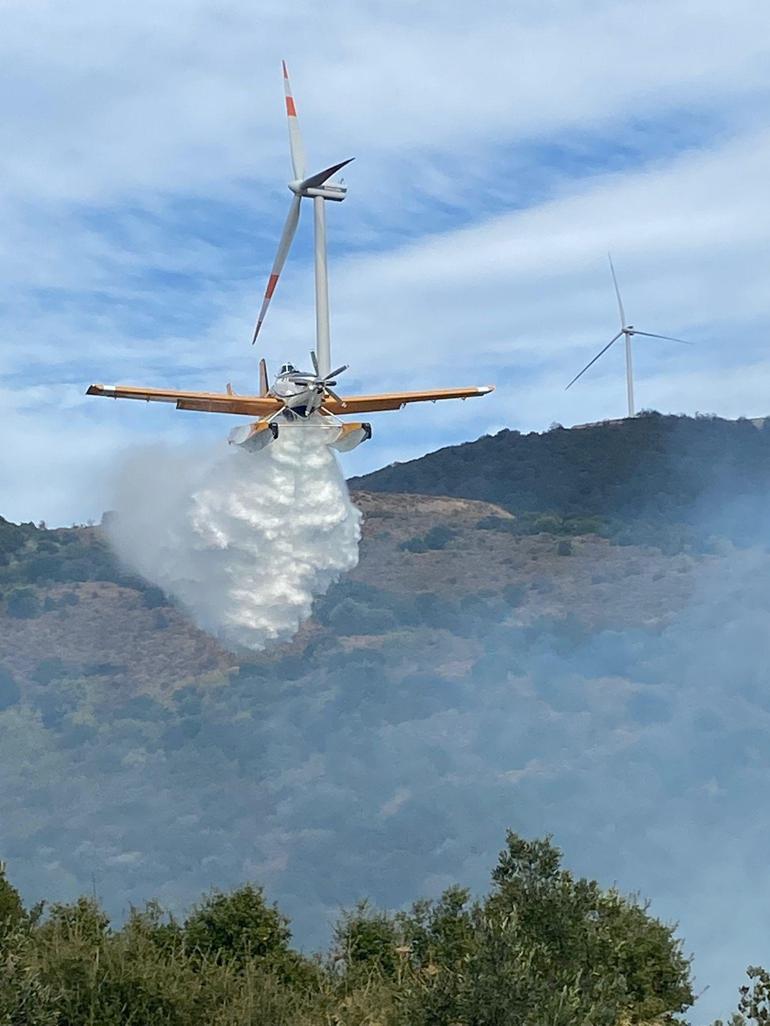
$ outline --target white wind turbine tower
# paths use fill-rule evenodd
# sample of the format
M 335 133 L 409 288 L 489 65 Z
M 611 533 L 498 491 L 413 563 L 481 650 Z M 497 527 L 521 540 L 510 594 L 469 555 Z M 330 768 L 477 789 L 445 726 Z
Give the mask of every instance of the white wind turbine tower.
M 299 127 L 295 102 L 292 93 L 285 60 L 282 64 L 291 156 L 294 179 L 287 185 L 293 196 L 252 339 L 252 345 L 256 342 L 297 228 L 302 198 L 312 198 L 314 209 L 314 246 L 316 329 L 315 369 L 319 380 L 333 377 L 330 365 L 330 321 L 327 264 L 325 202 L 329 200 L 339 202 L 345 199 L 347 189 L 343 183 L 330 181 L 335 174 L 355 158 L 350 158 L 306 178 L 306 160 Z
M 623 336 L 625 341 L 626 374 L 628 407 L 628 417 L 634 417 L 635 413 L 631 338 L 635 335 L 660 339 L 688 345 L 693 344 L 686 340 L 638 330 L 633 325 L 627 324 L 626 317 L 611 255 L 608 255 L 609 262 L 620 315 L 620 330 L 610 341 L 570 382 L 565 388 L 568 389 Z

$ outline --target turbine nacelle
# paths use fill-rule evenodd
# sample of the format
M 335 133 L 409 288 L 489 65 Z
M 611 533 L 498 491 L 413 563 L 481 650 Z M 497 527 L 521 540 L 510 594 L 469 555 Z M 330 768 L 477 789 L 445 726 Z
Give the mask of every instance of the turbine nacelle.
M 312 198 L 318 197 L 324 199 L 332 201 L 341 202 L 345 197 L 347 193 L 347 187 L 341 183 L 328 183 L 322 186 L 308 186 L 305 181 L 296 180 L 288 183 L 289 190 L 296 196 Z
M 349 158 L 304 179 L 294 179 L 288 184 L 288 188 L 298 197 L 318 197 L 332 200 L 341 201 L 346 196 L 347 188 L 342 182 L 335 182 L 329 181 L 337 172 L 350 163 L 355 158 Z

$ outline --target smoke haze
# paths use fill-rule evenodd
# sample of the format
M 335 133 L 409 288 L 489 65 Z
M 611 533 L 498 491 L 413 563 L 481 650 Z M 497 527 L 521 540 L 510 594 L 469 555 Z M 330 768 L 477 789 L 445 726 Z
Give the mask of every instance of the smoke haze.
M 252 879 L 291 917 L 296 942 L 308 948 L 325 943 L 340 908 L 363 897 L 393 908 L 457 882 L 483 892 L 508 826 L 529 838 L 551 832 L 573 870 L 652 898 L 652 913 L 679 922 L 686 951 L 694 953 L 697 989 L 710 987 L 688 1018 L 702 1025 L 733 1008 L 746 964 L 767 963 L 770 894 L 765 867 L 770 825 L 766 804 L 770 763 L 770 543 L 765 432 L 736 424 L 733 452 L 747 468 L 745 479 L 715 472 L 725 461 L 708 442 L 720 426 L 699 421 L 684 445 L 657 436 L 643 449 L 656 455 L 629 477 L 660 509 L 665 538 L 682 526 L 666 503 L 701 465 L 708 502 L 685 490 L 681 508 L 698 528 L 699 548 L 656 549 L 633 523 L 620 543 L 578 536 L 568 557 L 557 557 L 557 534 L 523 538 L 463 524 L 456 510 L 443 519 L 460 533 L 442 549 L 403 549 L 402 540 L 419 532 L 418 499 L 372 506 L 359 570 L 330 587 L 316 603 L 312 643 L 239 659 L 239 669 L 190 684 L 181 672 L 171 693 L 151 681 L 140 693 L 107 668 L 74 665 L 53 679 L 34 671 L 21 698 L 0 709 L 0 851 L 28 900 L 73 898 L 95 886 L 116 919 L 149 896 L 180 912 L 212 886 L 227 888 Z M 122 475 L 122 550 L 149 578 L 178 595 L 207 627 L 253 645 L 293 630 L 313 589 L 322 589 L 354 553 L 359 524 L 332 456 L 326 449 L 276 449 L 253 459 L 235 451 L 205 458 L 155 449 L 132 460 Z M 608 507 L 629 478 L 619 477 L 613 454 L 631 451 L 620 428 L 605 431 L 607 450 L 583 432 L 566 436 L 585 449 L 532 464 L 549 479 L 570 486 L 570 461 L 582 473 L 591 452 L 591 479 Z M 126 658 L 112 651 L 116 619 L 98 620 L 90 583 L 80 589 L 94 660 Z M 470 487 L 474 471 L 486 481 L 499 463 L 480 460 L 478 448 L 444 479 Z M 72 629 L 76 614 L 67 607 L 41 616 L 40 627 Z M 490 571 L 509 558 L 522 587 L 502 588 Z M 124 601 L 143 606 L 128 584 Z M 32 628 L 37 621 L 13 621 L 15 630 Z
M 154 448 L 135 453 L 122 470 L 115 500 L 118 515 L 108 527 L 113 546 L 126 564 L 179 601 L 199 625 L 229 644 L 261 649 L 270 642 L 289 639 L 311 612 L 313 599 L 359 560 L 360 514 L 351 503 L 343 476 L 321 429 L 305 425 L 301 430 L 283 430 L 276 441 L 256 455 L 233 449 L 204 454 Z

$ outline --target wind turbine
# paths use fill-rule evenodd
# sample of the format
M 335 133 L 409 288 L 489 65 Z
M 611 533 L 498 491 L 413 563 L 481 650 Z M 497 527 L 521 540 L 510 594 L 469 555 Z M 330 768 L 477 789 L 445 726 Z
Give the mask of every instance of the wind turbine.
M 252 339 L 252 345 L 256 342 L 297 228 L 302 198 L 312 198 L 314 210 L 314 249 L 316 328 L 315 370 L 319 380 L 332 378 L 330 362 L 330 323 L 327 261 L 325 201 L 341 202 L 346 197 L 347 187 L 341 182 L 330 181 L 334 175 L 355 158 L 350 158 L 306 178 L 306 160 L 300 132 L 295 101 L 291 89 L 286 63 L 282 61 L 282 65 L 291 157 L 294 179 L 287 184 L 293 196 Z
M 333 176 L 351 161 L 352 157 L 307 177 L 304 151 L 286 65 L 282 64 L 291 156 L 294 178 L 287 185 L 293 195 L 251 342 L 255 344 L 297 229 L 303 198 L 312 199 L 314 210 L 314 260 L 316 327 L 316 347 L 311 353 L 312 371 L 299 371 L 290 363 L 284 364 L 271 385 L 264 358 L 259 363 L 259 393 L 237 394 L 228 383 L 224 392 L 179 390 L 164 388 L 92 384 L 86 394 L 115 398 L 172 403 L 180 410 L 248 416 L 252 422 L 231 430 L 228 441 L 248 452 L 258 452 L 277 438 L 282 430 L 300 430 L 303 424 L 323 425 L 328 445 L 340 452 L 349 451 L 373 436 L 369 422 L 342 422 L 343 416 L 402 409 L 406 404 L 478 397 L 492 392 L 495 386 L 476 386 L 340 396 L 334 390 L 337 376 L 347 369 L 347 364 L 331 370 L 325 207 L 326 200 L 340 202 L 346 197 L 346 186 Z
M 660 339 L 688 345 L 692 343 L 682 339 L 638 330 L 633 325 L 627 324 L 626 317 L 611 255 L 608 254 L 609 263 L 618 305 L 621 329 L 580 372 L 570 381 L 565 390 L 569 388 L 623 336 L 625 343 L 626 375 L 628 408 L 628 417 L 634 417 L 635 413 L 631 338 L 635 335 Z

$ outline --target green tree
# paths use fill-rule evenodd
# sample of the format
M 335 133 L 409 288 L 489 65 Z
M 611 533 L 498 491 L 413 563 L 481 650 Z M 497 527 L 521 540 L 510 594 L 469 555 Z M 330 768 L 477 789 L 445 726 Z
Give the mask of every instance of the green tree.
M 288 954 L 291 935 L 288 922 L 275 905 L 269 905 L 265 900 L 262 888 L 248 884 L 230 893 L 214 892 L 196 907 L 184 923 L 184 936 L 189 947 L 203 953 L 242 964 L 246 959 L 256 958 L 278 963 Z
M 6 936 L 19 928 L 26 921 L 26 914 L 19 893 L 9 882 L 6 875 L 5 864 L 0 861 L 0 944 Z
M 747 974 L 751 983 L 740 987 L 740 997 L 737 1011 L 731 1017 L 728 1022 L 728 1026 L 764 1026 L 770 1022 L 770 973 L 761 967 L 750 966 L 747 970 Z M 721 1020 L 717 1020 L 713 1026 L 725 1026 Z
M 397 948 L 403 945 L 402 935 L 395 920 L 388 914 L 372 908 L 364 899 L 351 911 L 345 912 L 335 928 L 334 937 L 337 957 L 342 960 L 349 973 L 363 972 L 365 976 L 375 970 L 388 977 L 394 977 L 399 959 Z
M 603 891 L 595 881 L 577 879 L 561 867 L 562 852 L 547 839 L 528 841 L 511 832 L 493 874 L 494 889 L 483 905 L 481 921 L 482 942 L 469 976 L 479 983 L 471 988 L 470 1005 L 500 1024 L 515 1023 L 510 1011 L 524 995 L 521 982 L 529 977 L 537 994 L 542 986 L 542 1000 L 553 1003 L 556 995 L 563 995 L 563 1004 L 554 1007 L 554 1022 L 572 1014 L 575 1021 L 615 1023 L 622 1013 L 635 1020 L 669 1022 L 693 1002 L 689 960 L 684 957 L 673 929 L 650 916 L 646 907 L 613 891 Z M 505 1002 L 506 979 L 517 998 L 509 1007 Z

